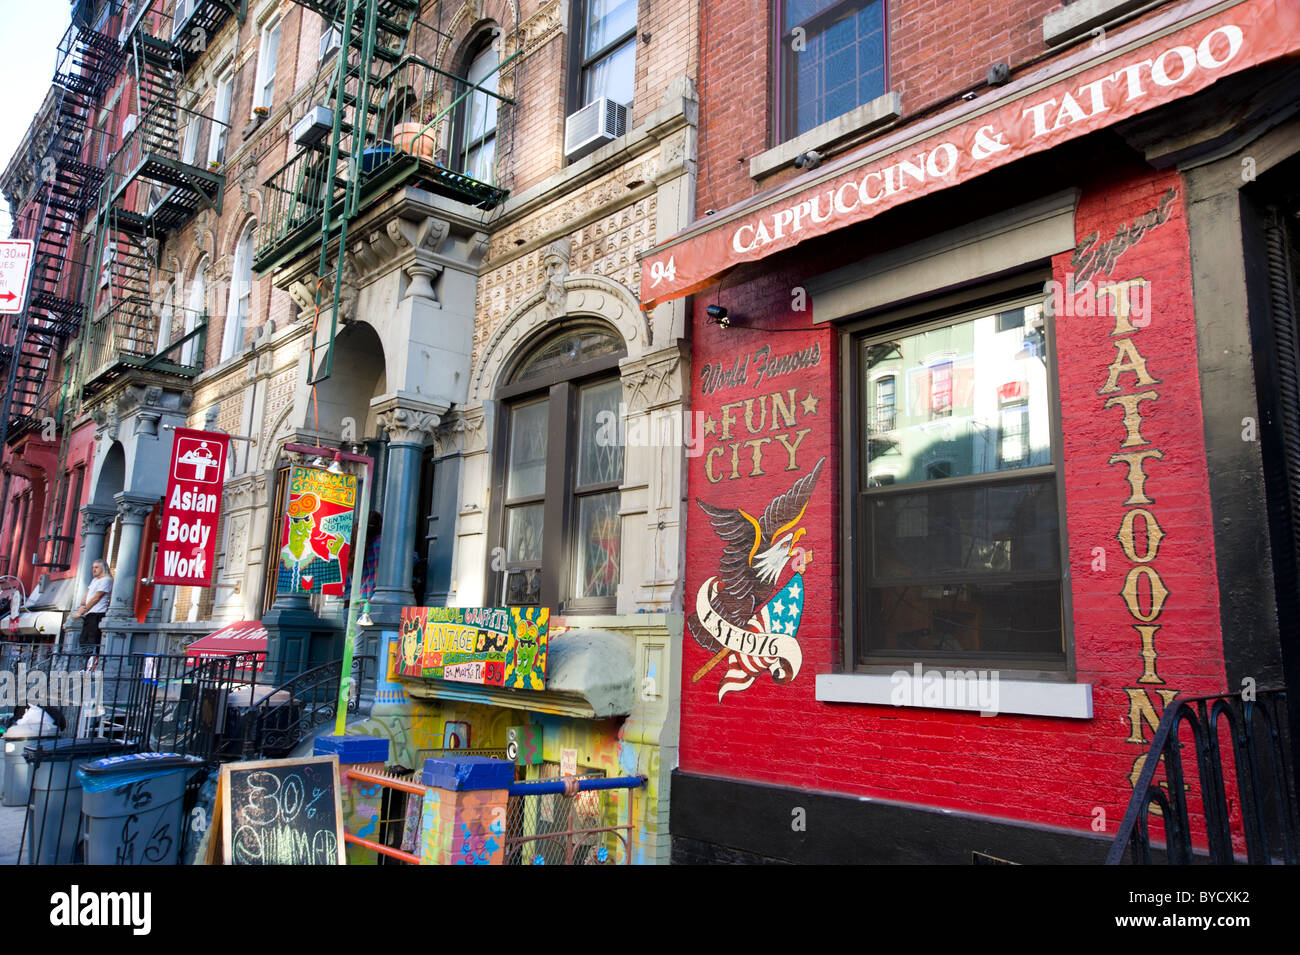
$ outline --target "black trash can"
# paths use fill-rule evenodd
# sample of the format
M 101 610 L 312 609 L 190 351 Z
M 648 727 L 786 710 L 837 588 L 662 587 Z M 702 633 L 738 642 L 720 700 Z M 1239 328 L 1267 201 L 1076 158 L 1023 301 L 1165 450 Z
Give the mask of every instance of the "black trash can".
M 179 859 L 183 840 L 183 803 L 185 788 L 191 774 L 205 766 L 203 759 L 171 753 L 145 753 L 112 757 L 85 764 L 76 773 L 84 791 L 82 800 L 84 860 L 88 865 L 176 865 Z
M 74 771 L 85 761 L 121 753 L 126 747 L 121 741 L 95 738 L 82 738 L 38 742 L 24 747 L 24 757 L 31 774 L 31 796 L 27 809 L 27 864 L 70 864 L 76 861 L 82 808 L 82 789 Z

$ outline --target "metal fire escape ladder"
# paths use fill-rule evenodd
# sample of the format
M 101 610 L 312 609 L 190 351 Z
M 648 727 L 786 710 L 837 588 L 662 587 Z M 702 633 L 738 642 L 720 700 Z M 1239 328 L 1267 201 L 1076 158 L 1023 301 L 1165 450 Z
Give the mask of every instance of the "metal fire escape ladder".
M 321 220 L 318 279 L 315 295 L 317 323 L 322 309 L 328 307 L 330 318 L 329 334 L 322 343 L 319 324 L 314 328 L 308 375 L 309 384 L 316 384 L 330 377 L 344 276 L 345 254 L 349 224 L 356 215 L 360 204 L 363 154 L 368 141 L 378 141 L 378 130 L 371 123 L 382 113 L 392 89 L 381 92 L 385 103 L 378 103 L 373 92 L 382 77 L 371 72 L 376 60 L 394 65 L 401 59 L 418 13 L 419 0 L 345 0 L 341 3 L 324 0 L 298 0 L 302 4 L 340 25 L 342 38 L 331 89 L 333 120 L 323 186 L 327 195 Z M 330 287 L 326 289 L 331 235 L 337 206 L 338 247 Z M 342 183 L 341 201 L 334 200 L 334 191 L 340 178 Z

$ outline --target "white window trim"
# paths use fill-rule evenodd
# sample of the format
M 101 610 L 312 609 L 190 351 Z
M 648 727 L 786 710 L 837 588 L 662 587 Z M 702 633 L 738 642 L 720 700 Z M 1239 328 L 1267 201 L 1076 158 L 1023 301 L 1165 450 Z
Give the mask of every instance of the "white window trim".
M 256 227 L 251 221 L 241 233 L 236 246 L 231 276 L 231 281 L 227 304 L 227 309 L 219 361 L 224 362 L 243 351 L 242 342 L 246 328 L 241 326 L 236 330 L 240 302 L 246 297 L 249 304 L 249 317 L 251 317 L 252 286 L 253 282 L 251 264 L 251 241 Z M 248 273 L 246 296 L 240 294 L 241 275 L 244 271 Z
M 219 141 L 221 130 L 219 123 L 228 124 L 233 107 L 234 70 L 232 64 L 219 72 L 214 85 L 214 96 L 212 114 L 212 124 L 210 133 L 207 160 L 208 164 L 218 161 Z M 227 87 L 229 91 L 226 98 L 223 118 L 221 108 L 223 87 Z M 226 130 L 226 145 L 229 146 L 229 130 Z
M 918 680 L 915 664 L 912 670 L 901 668 L 891 673 L 823 673 L 816 676 L 816 698 L 819 702 L 868 704 L 901 707 L 956 710 L 980 712 L 978 705 L 958 705 L 949 701 L 924 701 L 927 681 L 932 673 L 998 673 L 997 668 L 944 664 L 936 664 L 932 667 L 924 667 Z M 1092 684 L 1008 679 L 998 679 L 996 686 L 996 710 L 982 715 L 1031 715 L 1077 719 L 1092 719 Z
M 783 168 L 791 167 L 798 156 L 811 151 L 826 152 L 834 148 L 841 151 L 871 133 L 878 132 L 880 128 L 897 120 L 902 116 L 901 94 L 896 91 L 889 91 L 874 99 L 751 158 L 749 170 L 751 178 L 759 179 Z
M 265 108 L 269 110 L 273 103 L 273 86 L 278 68 L 278 50 L 279 36 L 276 37 L 277 48 L 275 52 L 276 67 L 269 76 L 265 75 L 265 69 L 271 45 L 269 41 L 273 33 L 277 31 L 281 23 L 280 18 L 270 18 L 260 29 L 257 67 L 252 109 Z M 272 90 L 268 95 L 266 88 L 268 84 L 272 84 Z M 256 117 L 256 112 L 250 112 L 251 116 Z

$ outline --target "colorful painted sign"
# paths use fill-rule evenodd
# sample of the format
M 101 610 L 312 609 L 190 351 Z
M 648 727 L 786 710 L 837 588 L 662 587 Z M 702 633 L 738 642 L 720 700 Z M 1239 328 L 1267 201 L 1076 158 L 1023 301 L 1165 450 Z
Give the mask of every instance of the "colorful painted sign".
M 812 560 L 812 549 L 799 544 L 806 531 L 802 522 L 825 462 L 824 457 L 818 460 L 812 470 L 762 508 L 757 519 L 744 508 L 725 508 L 697 500 L 724 546 L 716 575 L 707 578 L 697 592 L 695 611 L 686 622 L 692 635 L 703 648 L 713 652 L 712 658 L 694 674 L 692 682 L 697 682 L 725 658 L 728 667 L 718 689 L 719 701 L 728 693 L 748 689 L 760 673 L 767 672 L 778 685 L 793 681 L 802 667 L 802 650 L 797 638 L 805 600 L 804 572 Z
M 517 689 L 544 690 L 547 657 L 549 608 L 403 608 L 399 625 L 402 653 L 398 675 L 405 678 L 440 679 Z
M 156 560 L 154 564 L 153 583 L 203 587 L 210 586 L 229 438 L 224 434 L 176 427 Z
M 1090 50 L 1061 62 L 1062 79 L 1042 88 L 1037 73 L 1007 85 L 1005 90 L 959 106 L 880 141 L 866 156 L 848 158 L 802 178 L 761 203 L 747 203 L 723 212 L 647 254 L 642 262 L 641 307 L 648 312 L 662 302 L 697 292 L 740 263 L 758 260 L 804 241 L 874 217 L 887 210 L 1193 94 L 1231 75 L 1292 53 L 1300 32 L 1300 6 L 1292 0 L 1248 0 L 1171 33 L 1161 18 L 1108 38 L 1099 56 Z M 1151 41 L 1134 49 L 1129 45 L 1154 35 Z
M 277 592 L 282 593 L 318 593 L 341 597 L 345 591 L 357 495 L 356 476 L 347 474 L 335 474 L 323 469 L 295 466 L 291 472 L 278 561 Z

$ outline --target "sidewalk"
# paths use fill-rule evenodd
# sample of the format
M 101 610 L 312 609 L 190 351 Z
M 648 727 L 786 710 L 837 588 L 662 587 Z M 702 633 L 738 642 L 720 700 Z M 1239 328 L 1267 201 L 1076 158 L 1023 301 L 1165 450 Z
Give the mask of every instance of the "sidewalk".
M 6 807 L 0 806 L 0 865 L 12 865 L 17 864 L 19 847 L 22 831 L 25 811 L 24 807 Z

